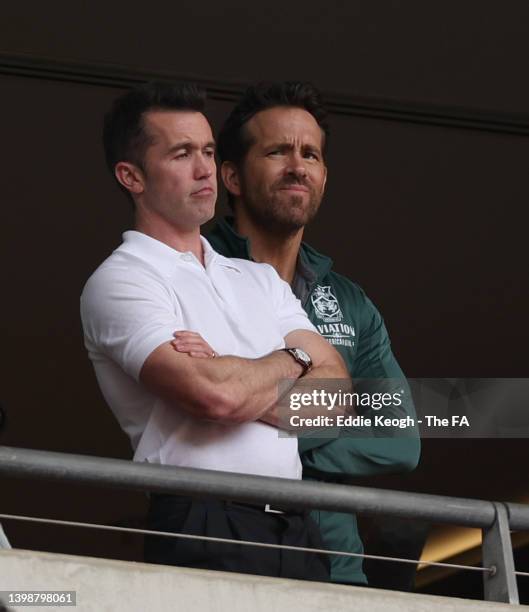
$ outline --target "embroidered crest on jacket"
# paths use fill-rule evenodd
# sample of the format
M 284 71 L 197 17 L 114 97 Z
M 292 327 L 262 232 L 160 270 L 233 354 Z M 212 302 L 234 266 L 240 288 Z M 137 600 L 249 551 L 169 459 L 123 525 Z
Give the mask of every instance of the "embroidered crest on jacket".
M 324 322 L 333 323 L 341 321 L 343 317 L 340 306 L 336 297 L 331 290 L 331 286 L 325 286 L 317 285 L 311 296 L 312 304 L 318 317 L 322 319 Z

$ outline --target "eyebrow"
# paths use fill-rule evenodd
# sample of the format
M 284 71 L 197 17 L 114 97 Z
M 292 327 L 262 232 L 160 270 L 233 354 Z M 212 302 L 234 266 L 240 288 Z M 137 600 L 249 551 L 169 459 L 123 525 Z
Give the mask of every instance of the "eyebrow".
M 264 146 L 265 149 L 270 149 L 291 150 L 296 146 L 294 144 L 288 141 L 277 141 Z M 318 152 L 318 153 L 322 154 L 322 148 L 316 145 L 310 144 L 305 144 L 300 148 L 304 151 Z
M 169 155 L 183 149 L 187 150 L 191 150 L 201 148 L 203 149 L 210 148 L 214 150 L 216 149 L 216 145 L 215 141 L 210 141 L 206 143 L 203 147 L 198 147 L 193 144 L 189 140 L 185 140 L 174 144 L 167 150 L 167 155 Z
M 265 145 L 265 148 L 279 148 L 283 149 L 288 148 L 293 148 L 294 144 L 290 142 L 285 140 L 281 140 L 283 141 L 274 141 L 269 143 Z

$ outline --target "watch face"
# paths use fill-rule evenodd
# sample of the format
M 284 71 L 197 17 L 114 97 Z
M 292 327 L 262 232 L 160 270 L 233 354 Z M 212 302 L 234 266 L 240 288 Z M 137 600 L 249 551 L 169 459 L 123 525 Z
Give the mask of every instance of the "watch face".
M 293 351 L 295 354 L 296 358 L 302 362 L 303 362 L 306 368 L 310 368 L 312 365 L 312 361 L 309 355 L 303 350 L 299 348 L 294 348 Z

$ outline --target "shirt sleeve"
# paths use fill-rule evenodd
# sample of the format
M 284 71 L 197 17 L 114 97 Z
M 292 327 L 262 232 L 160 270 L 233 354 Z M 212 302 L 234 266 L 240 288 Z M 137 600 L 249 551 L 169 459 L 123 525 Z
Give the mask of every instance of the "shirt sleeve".
M 275 309 L 278 314 L 281 334 L 284 338 L 292 331 L 301 329 L 319 333 L 310 321 L 299 300 L 293 293 L 290 286 L 280 278 L 276 271 L 272 266 L 266 265 L 269 270 L 271 285 L 270 295 L 273 297 Z
M 417 427 L 402 429 L 391 427 L 373 427 L 370 432 L 344 428 L 338 439 L 299 438 L 298 443 L 304 469 L 322 478 L 325 474 L 335 476 L 364 476 L 414 470 L 417 465 L 420 455 L 420 440 Z M 386 392 L 404 388 L 404 400 L 400 406 L 393 405 L 384 409 L 384 416 L 394 418 L 416 417 L 413 399 L 404 375 L 392 351 L 388 332 L 379 311 L 360 289 L 359 300 L 356 305 L 360 312 L 358 346 L 354 362 L 350 372 L 356 391 L 373 393 L 382 388 Z M 373 410 L 361 414 L 373 418 Z
M 144 270 L 138 271 L 125 267 L 116 266 L 98 270 L 88 281 L 81 296 L 81 314 L 86 346 L 92 359 L 97 359 L 98 354 L 104 354 L 115 362 L 129 375 L 137 381 L 143 364 L 152 351 L 162 344 L 171 340 L 174 330 L 183 329 L 181 311 L 175 296 L 171 295 L 161 280 L 152 272 Z

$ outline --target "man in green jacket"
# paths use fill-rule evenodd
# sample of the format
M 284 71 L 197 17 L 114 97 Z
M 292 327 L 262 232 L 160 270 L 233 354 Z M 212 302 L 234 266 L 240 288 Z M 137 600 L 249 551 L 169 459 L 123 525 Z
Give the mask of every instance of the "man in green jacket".
M 389 338 L 381 315 L 360 287 L 346 278 L 332 271 L 332 261 L 302 241 L 304 228 L 315 216 L 322 200 L 327 174 L 324 155 L 328 128 L 318 92 L 310 84 L 291 82 L 258 85 L 247 90 L 226 121 L 219 135 L 218 146 L 222 176 L 234 216 L 220 221 L 208 237 L 213 247 L 223 255 L 269 263 L 292 288 L 320 333 L 340 351 L 357 389 L 373 390 L 373 379 L 386 380 L 408 390 L 403 374 L 391 351 Z M 301 437 L 298 442 L 305 478 L 339 482 L 349 476 L 367 476 L 415 469 L 419 458 L 420 444 L 416 429 L 398 430 L 378 427 L 369 438 L 351 429 L 334 439 Z M 329 550 L 363 553 L 355 515 L 315 510 L 313 516 L 319 524 L 324 542 Z M 332 555 L 331 578 L 335 583 L 366 584 L 361 557 Z M 386 416 L 416 416 L 409 391 L 402 406 Z

